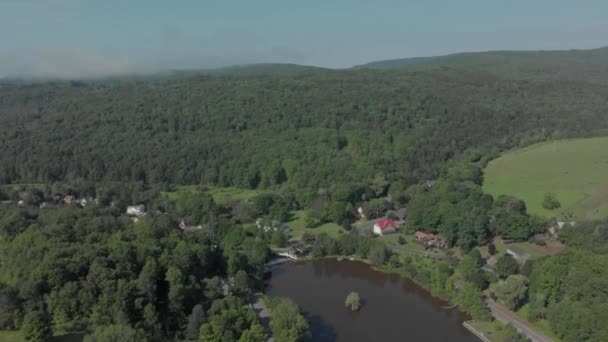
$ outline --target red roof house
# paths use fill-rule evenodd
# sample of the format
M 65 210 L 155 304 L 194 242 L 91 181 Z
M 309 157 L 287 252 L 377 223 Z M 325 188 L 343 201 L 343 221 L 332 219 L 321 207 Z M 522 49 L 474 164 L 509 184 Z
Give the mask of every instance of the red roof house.
M 378 235 L 384 235 L 391 234 L 395 233 L 397 229 L 397 225 L 394 220 L 390 219 L 382 219 L 376 223 L 373 228 L 373 232 Z

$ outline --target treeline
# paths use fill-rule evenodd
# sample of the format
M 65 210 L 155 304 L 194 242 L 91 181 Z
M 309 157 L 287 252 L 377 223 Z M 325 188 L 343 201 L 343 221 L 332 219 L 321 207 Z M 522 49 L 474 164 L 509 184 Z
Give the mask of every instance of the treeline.
M 390 182 L 400 181 L 406 186 L 437 177 L 444 163 L 473 147 L 496 151 L 552 138 L 592 135 L 608 128 L 604 110 L 608 87 L 568 81 L 556 82 L 507 80 L 482 72 L 445 68 L 420 72 L 389 70 L 316 71 L 279 75 L 199 76 L 161 80 L 87 83 L 52 83 L 1 87 L 0 95 L 0 183 L 45 183 L 82 178 L 91 181 L 139 181 L 150 184 L 200 184 L 249 188 L 291 187 L 302 202 L 309 203 L 317 192 L 335 185 L 365 186 L 378 175 Z

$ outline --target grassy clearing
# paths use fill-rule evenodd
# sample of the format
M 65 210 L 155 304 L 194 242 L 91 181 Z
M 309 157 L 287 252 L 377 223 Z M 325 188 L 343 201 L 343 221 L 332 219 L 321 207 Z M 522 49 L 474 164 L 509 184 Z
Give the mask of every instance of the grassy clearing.
M 556 141 L 538 144 L 522 149 L 509 152 L 489 163 L 485 171 L 484 191 L 495 196 L 502 194 L 512 195 L 522 199 L 526 202 L 529 212 L 547 217 L 556 217 L 561 218 L 565 214 L 572 214 L 575 219 L 598 219 L 608 216 L 608 152 L 608 137 Z M 543 196 L 548 192 L 554 192 L 561 203 L 561 208 L 553 211 L 547 210 L 542 207 Z
M 326 223 L 316 227 L 312 228 L 306 228 L 304 221 L 305 212 L 302 210 L 292 211 L 292 219 L 284 223 L 292 229 L 291 236 L 299 238 L 306 232 L 316 234 L 326 233 L 328 235 L 332 237 L 338 237 L 346 232 L 342 227 L 335 223 Z
M 411 250 L 426 251 L 424 247 L 421 243 L 417 242 L 413 235 L 408 235 L 401 233 L 396 233 L 398 234 L 393 234 L 377 238 L 382 241 L 389 246 L 393 246 L 406 248 Z M 399 244 L 398 240 L 402 236 L 407 242 L 403 245 Z

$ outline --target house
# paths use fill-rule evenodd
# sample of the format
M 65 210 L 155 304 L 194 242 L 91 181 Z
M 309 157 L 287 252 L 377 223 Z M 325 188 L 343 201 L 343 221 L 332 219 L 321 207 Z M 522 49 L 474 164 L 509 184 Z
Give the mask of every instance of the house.
M 424 241 L 429 240 L 435 238 L 435 235 L 430 233 L 426 233 L 421 231 L 416 231 L 415 236 L 416 240 L 420 240 Z
M 127 215 L 136 216 L 141 216 L 145 215 L 145 207 L 143 204 L 139 204 L 141 205 L 128 206 L 126 211 Z
M 394 220 L 390 219 L 380 219 L 375 225 L 374 223 L 373 230 L 374 234 L 382 236 L 391 234 L 396 233 L 397 229 L 397 225 Z
M 515 259 L 519 261 L 523 261 L 529 258 L 529 254 L 522 249 L 516 246 L 508 246 L 506 250 L 506 254 L 511 256 Z
M 549 228 L 549 234 L 551 234 L 553 236 L 557 236 L 560 230 L 561 231 L 564 227 L 564 226 L 568 225 L 572 227 L 574 227 L 576 226 L 576 222 L 573 221 L 569 222 L 560 222 L 562 221 L 558 222 L 553 226 Z
M 434 234 L 430 233 L 426 233 L 421 231 L 416 231 L 415 236 L 416 240 L 420 241 L 423 243 L 425 247 L 430 248 L 439 248 L 444 249 L 448 248 L 448 243 Z

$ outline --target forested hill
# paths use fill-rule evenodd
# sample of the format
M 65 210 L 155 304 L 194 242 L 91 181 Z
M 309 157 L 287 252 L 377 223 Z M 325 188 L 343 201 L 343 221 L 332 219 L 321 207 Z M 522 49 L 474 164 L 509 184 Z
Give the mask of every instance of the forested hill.
M 424 70 L 445 67 L 464 68 L 489 72 L 503 77 L 520 79 L 571 80 L 608 84 L 608 47 L 588 50 L 538 51 L 499 51 L 460 53 L 433 57 L 421 57 L 376 61 L 354 67 L 358 69 L 379 69 L 402 68 L 407 67 L 413 69 Z
M 443 68 L 425 71 L 389 70 L 307 71 L 298 73 L 242 75 L 203 75 L 146 81 L 84 82 L 64 82 L 0 87 L 0 183 L 68 180 L 81 177 L 92 181 L 109 180 L 136 180 L 153 183 L 200 184 L 246 187 L 266 187 L 278 184 L 293 186 L 310 193 L 334 183 L 361 184 L 379 175 L 389 180 L 402 180 L 408 184 L 435 178 L 444 162 L 473 147 L 494 152 L 550 138 L 584 136 L 602 133 L 608 126 L 607 104 L 608 86 L 568 80 L 558 81 L 504 79 L 490 72 L 461 68 Z

